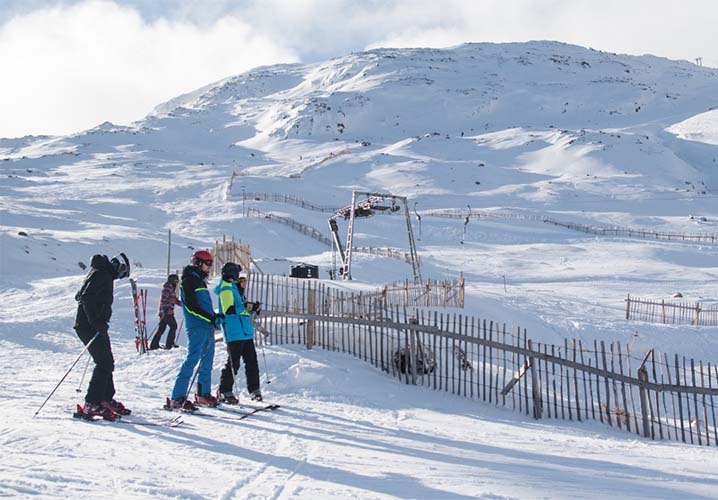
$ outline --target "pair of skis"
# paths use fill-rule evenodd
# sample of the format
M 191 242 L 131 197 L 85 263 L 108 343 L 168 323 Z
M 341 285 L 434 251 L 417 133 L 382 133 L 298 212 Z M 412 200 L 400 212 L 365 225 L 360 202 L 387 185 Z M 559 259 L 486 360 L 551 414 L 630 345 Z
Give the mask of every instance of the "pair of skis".
M 73 418 L 81 419 L 86 421 L 95 422 L 105 421 L 111 423 L 117 423 L 144 426 L 153 426 L 176 427 L 180 425 L 184 422 L 181 415 L 177 415 L 171 418 L 165 419 L 152 420 L 122 415 L 116 415 L 114 420 L 107 420 L 98 415 L 88 415 L 85 411 L 83 406 L 77 403 L 77 409 L 73 414 Z
M 212 414 L 212 411 L 217 411 L 227 413 L 223 417 L 228 417 L 234 420 L 242 420 L 259 412 L 268 411 L 273 411 L 279 409 L 281 405 L 275 404 L 270 404 L 262 406 L 255 406 L 245 405 L 250 410 L 246 411 L 240 408 L 235 408 L 232 406 L 227 406 L 219 405 L 215 407 L 208 407 L 204 406 L 193 411 L 187 411 L 170 407 L 169 400 L 162 408 L 168 411 L 176 411 L 185 415 L 189 415 L 212 418 L 220 418 L 223 416 Z M 209 410 L 209 413 L 204 413 L 204 409 Z
M 135 316 L 135 333 L 136 331 L 135 343 L 138 353 L 145 354 L 148 350 L 148 342 L 146 326 L 147 289 L 142 289 L 138 290 L 136 280 L 132 278 L 130 278 L 131 289 Z
M 72 417 L 91 422 L 98 422 L 105 421 L 111 423 L 117 423 L 129 425 L 146 426 L 151 426 L 176 427 L 184 423 L 183 416 L 189 415 L 207 418 L 228 418 L 232 420 L 242 420 L 257 413 L 265 411 L 275 411 L 281 407 L 277 404 L 270 404 L 262 406 L 246 406 L 248 411 L 225 406 L 210 407 L 202 407 L 211 411 L 209 413 L 205 413 L 198 410 L 192 412 L 188 412 L 170 408 L 166 405 L 162 408 L 169 411 L 177 411 L 181 413 L 171 418 L 152 420 L 142 418 L 119 415 L 113 420 L 106 420 L 97 415 L 92 416 L 85 413 L 82 406 L 78 403 L 77 408 Z M 220 415 L 210 413 L 215 410 L 221 412 L 229 415 Z

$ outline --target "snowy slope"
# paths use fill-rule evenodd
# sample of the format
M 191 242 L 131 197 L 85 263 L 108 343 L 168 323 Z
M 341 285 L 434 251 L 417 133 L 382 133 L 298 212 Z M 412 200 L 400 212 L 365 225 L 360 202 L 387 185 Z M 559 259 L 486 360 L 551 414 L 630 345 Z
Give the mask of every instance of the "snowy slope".
M 286 273 L 291 262 L 320 264 L 323 279 L 332 262 L 329 248 L 282 225 L 243 216 L 243 209 L 260 208 L 327 231 L 327 214 L 284 204 L 243 199 L 243 193 L 289 193 L 318 205 L 348 205 L 352 188 L 405 195 L 418 210 L 447 209 L 539 215 L 579 223 L 685 233 L 718 233 L 718 120 L 718 71 L 685 62 L 611 54 L 553 42 L 469 44 L 451 49 L 384 49 L 354 54 L 317 64 L 264 67 L 214 83 L 158 106 L 150 116 L 128 127 L 106 123 L 73 136 L 0 139 L 0 367 L 5 380 L 20 387 L 2 403 L 1 442 L 10 459 L 1 466 L 4 494 L 53 497 L 109 490 L 114 497 L 333 498 L 353 495 L 365 498 L 604 498 L 606 490 L 637 498 L 712 497 L 716 462 L 710 450 L 644 442 L 593 424 L 535 422 L 513 413 L 400 384 L 343 355 L 272 346 L 265 352 L 273 383 L 264 389 L 286 409 L 238 424 L 191 420 L 177 430 L 85 424 L 68 419 L 83 367 L 81 362 L 37 420 L 26 421 L 78 354 L 81 345 L 71 330 L 75 305 L 72 298 L 92 254 L 127 251 L 141 286 L 149 288 L 151 309 L 157 300 L 167 264 L 166 231 L 172 229 L 171 269 L 182 267 L 194 248 L 208 247 L 224 233 L 248 242 L 264 271 Z M 473 219 L 464 230 L 463 220 L 425 217 L 414 226 L 425 277 L 452 277 L 462 270 L 467 280 L 467 312 L 523 326 L 536 341 L 563 343 L 564 338 L 632 341 L 636 353 L 652 348 L 715 363 L 718 358 L 717 329 L 652 325 L 623 319 L 625 294 L 668 299 L 677 291 L 688 301 L 716 302 L 717 245 L 597 237 L 527 220 Z M 116 352 L 118 397 L 146 415 L 154 415 L 170 387 L 184 351 L 135 356 L 128 283 L 118 283 L 111 331 Z M 358 220 L 355 244 L 407 248 L 403 214 Z M 356 255 L 352 275 L 369 286 L 409 277 L 411 266 L 376 256 Z M 96 459 L 107 465 L 103 475 L 86 476 Z
M 714 449 L 652 443 L 618 432 L 610 432 L 595 422 L 586 424 L 536 422 L 513 413 L 400 384 L 354 360 L 323 352 L 270 348 L 271 383 L 264 391 L 283 408 L 237 421 L 185 416 L 185 423 L 174 429 L 73 421 L 63 412 L 74 397 L 79 373 L 70 379 L 44 413 L 30 421 L 28 415 L 57 377 L 57 370 L 33 370 L 34 360 L 27 351 L 3 342 L 3 351 L 14 353 L 22 366 L 15 379 L 29 384 L 28 393 L 3 400 L 2 442 L 5 456 L 0 469 L 3 478 L 0 493 L 7 496 L 53 498 L 100 493 L 111 498 L 371 498 L 465 499 L 472 498 L 642 498 L 711 498 L 716 486 Z M 164 415 L 156 406 L 157 393 L 170 385 L 184 352 L 154 353 L 139 359 L 127 346 L 118 350 L 117 384 L 135 403 L 135 411 L 157 418 Z M 48 351 L 48 360 L 57 361 L 64 356 Z

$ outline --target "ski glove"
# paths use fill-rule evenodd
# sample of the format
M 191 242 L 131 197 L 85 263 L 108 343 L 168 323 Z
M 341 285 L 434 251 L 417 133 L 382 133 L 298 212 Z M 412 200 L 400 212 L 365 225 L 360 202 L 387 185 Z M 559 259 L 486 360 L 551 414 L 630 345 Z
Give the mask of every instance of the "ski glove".
M 252 305 L 252 309 L 250 309 L 258 315 L 261 313 L 261 302 L 255 302 Z
M 212 321 L 213 325 L 216 329 L 221 329 L 221 328 L 225 323 L 225 318 L 223 314 L 219 314 L 215 315 Z

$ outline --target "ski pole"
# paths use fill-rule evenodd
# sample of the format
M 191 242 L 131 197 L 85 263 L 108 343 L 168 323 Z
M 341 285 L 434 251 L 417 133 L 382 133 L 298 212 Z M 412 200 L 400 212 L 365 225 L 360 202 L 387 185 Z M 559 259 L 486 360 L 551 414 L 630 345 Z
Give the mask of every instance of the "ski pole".
M 166 315 L 161 315 L 158 323 L 154 328 L 151 333 L 149 337 L 149 346 L 152 346 L 154 343 L 154 338 L 159 329 L 160 326 L 164 320 Z M 157 345 L 159 345 L 159 340 L 161 339 L 158 339 Z
M 91 358 L 90 356 L 87 361 L 87 363 L 80 381 L 76 390 L 77 394 L 81 392 L 81 387 L 84 381 L 85 376 L 88 369 Z
M 148 342 L 146 326 L 146 309 L 147 293 L 147 289 L 141 289 L 140 292 L 142 307 L 142 320 L 141 324 L 142 330 L 142 349 L 141 354 L 145 354 L 148 350 Z
M 154 337 L 156 334 L 158 330 L 160 325 L 159 326 L 159 322 L 154 328 L 148 338 L 149 338 L 150 343 L 149 341 L 150 346 L 152 345 Z M 160 319 L 160 323 L 162 320 L 163 319 Z
M 61 379 L 42 404 L 37 410 L 33 416 L 33 418 L 38 415 L 41 410 L 53 395 L 69 374 L 77 363 L 95 340 L 100 334 L 99 330 L 85 346 L 80 353 L 76 359 Z
M 265 374 L 267 379 L 266 383 L 268 386 L 271 382 L 268 371 L 267 366 L 266 356 L 264 346 L 264 340 L 263 338 L 261 345 L 262 353 L 264 361 L 265 369 Z
M 184 318 L 182 318 L 179 325 L 174 343 L 179 346 L 178 342 L 182 329 Z
M 230 365 L 231 373 L 233 378 L 232 387 L 233 394 L 239 394 L 236 386 L 237 382 L 237 373 L 238 369 L 235 370 L 233 361 L 231 348 L 229 343 L 227 343 L 228 360 Z
M 252 317 L 252 323 L 256 331 L 259 331 L 263 335 L 261 345 L 262 354 L 264 361 L 265 369 L 265 373 L 267 381 L 266 382 L 268 386 L 271 382 L 267 367 L 266 355 L 264 347 L 268 334 L 263 331 L 261 331 L 256 322 L 255 317 Z

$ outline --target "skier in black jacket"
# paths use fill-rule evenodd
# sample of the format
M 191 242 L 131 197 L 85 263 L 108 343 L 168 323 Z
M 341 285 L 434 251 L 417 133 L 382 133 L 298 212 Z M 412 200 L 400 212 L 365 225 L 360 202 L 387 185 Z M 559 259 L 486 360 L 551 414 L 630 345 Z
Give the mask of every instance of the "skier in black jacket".
M 213 258 L 211 253 L 205 250 L 198 250 L 191 256 L 191 264 L 183 269 L 180 288 L 180 292 L 187 335 L 187 352 L 186 357 L 176 377 L 171 396 L 166 402 L 166 408 L 190 412 L 197 410 L 196 403 L 203 406 L 216 407 L 218 403 L 215 397 L 210 394 L 215 345 L 214 331 L 221 328 L 225 315 L 215 313 L 207 286 L 208 273 L 212 270 Z M 197 366 L 197 390 L 194 403 L 187 398 L 190 389 L 194 379 L 193 374 Z
M 131 413 L 122 404 L 114 399 L 115 390 L 113 381 L 114 359 L 112 353 L 108 329 L 112 311 L 111 306 L 113 302 L 113 280 L 128 277 L 130 272 L 130 265 L 125 253 L 110 259 L 105 255 L 93 255 L 91 262 L 91 269 L 75 297 L 78 302 L 76 320 L 74 328 L 78 336 L 85 345 L 92 342 L 88 349 L 95 365 L 85 399 L 85 404 L 82 413 L 87 417 L 100 416 L 107 420 L 114 420 L 118 414 L 123 415 Z

